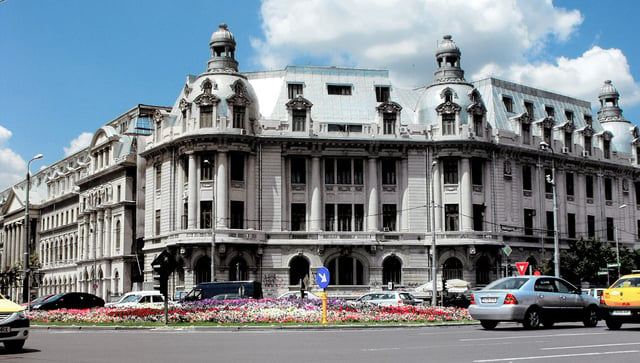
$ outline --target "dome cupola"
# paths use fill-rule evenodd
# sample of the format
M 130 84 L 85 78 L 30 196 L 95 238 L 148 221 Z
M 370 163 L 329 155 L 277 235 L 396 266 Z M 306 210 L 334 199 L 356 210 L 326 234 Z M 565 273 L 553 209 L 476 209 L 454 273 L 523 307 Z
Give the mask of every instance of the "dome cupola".
M 219 28 L 212 34 L 210 42 L 211 53 L 211 57 L 207 63 L 207 72 L 228 71 L 238 72 L 238 63 L 235 59 L 235 50 L 236 44 L 234 36 L 228 29 L 227 25 L 223 23 L 219 25 Z
M 606 80 L 599 93 L 598 97 L 600 105 L 600 109 L 598 112 L 598 119 L 600 123 L 620 121 L 626 121 L 622 115 L 622 111 L 619 106 L 618 103 L 620 95 L 617 90 L 613 85 L 611 80 Z
M 438 45 L 435 56 L 438 68 L 434 73 L 434 82 L 437 83 L 457 81 L 466 82 L 464 79 L 464 72 L 460 66 L 460 62 L 461 54 L 460 50 L 452 40 L 452 35 L 445 35 L 442 40 Z

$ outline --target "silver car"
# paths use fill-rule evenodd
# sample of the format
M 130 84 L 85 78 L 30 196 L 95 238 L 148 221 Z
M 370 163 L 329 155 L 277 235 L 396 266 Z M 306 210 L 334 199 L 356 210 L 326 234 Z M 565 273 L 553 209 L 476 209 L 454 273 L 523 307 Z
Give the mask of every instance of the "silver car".
M 557 322 L 565 322 L 582 321 L 585 327 L 595 327 L 598 322 L 598 301 L 593 297 L 586 294 L 582 294 L 581 289 L 562 279 L 552 276 L 520 276 L 502 278 L 492 283 L 483 289 L 472 294 L 469 312 L 473 319 L 480 321 L 483 328 L 488 329 L 494 329 L 500 321 L 513 321 L 522 323 L 525 328 L 530 329 L 537 328 L 541 325 L 548 328 Z
M 394 291 L 379 291 L 375 292 L 370 292 L 363 295 L 357 298 L 356 301 L 359 302 L 388 306 L 415 305 L 419 305 L 423 304 L 423 300 L 415 297 L 408 292 Z

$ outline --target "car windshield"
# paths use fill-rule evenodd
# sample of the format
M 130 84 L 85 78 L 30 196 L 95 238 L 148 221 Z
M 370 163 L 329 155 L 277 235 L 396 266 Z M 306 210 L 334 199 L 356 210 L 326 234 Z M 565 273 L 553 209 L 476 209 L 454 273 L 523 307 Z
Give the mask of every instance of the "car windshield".
M 140 298 L 140 296 L 136 295 L 131 295 L 120 301 L 123 303 L 133 302 L 137 302 Z
M 492 283 L 485 287 L 486 290 L 492 289 L 495 290 L 516 290 L 521 288 L 530 278 L 506 278 L 504 279 L 498 280 Z
M 640 277 L 631 277 L 627 278 L 622 278 L 617 281 L 612 287 L 613 288 L 637 287 L 640 287 Z

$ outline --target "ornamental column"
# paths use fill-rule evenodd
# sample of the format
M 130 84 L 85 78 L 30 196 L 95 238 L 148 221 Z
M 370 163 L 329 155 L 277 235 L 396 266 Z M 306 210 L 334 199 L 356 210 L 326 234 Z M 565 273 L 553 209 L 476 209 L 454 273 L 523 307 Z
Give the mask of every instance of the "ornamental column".
M 367 181 L 369 186 L 368 195 L 367 227 L 367 230 L 371 232 L 375 232 L 379 230 L 378 193 L 378 177 L 377 158 L 371 156 L 368 160 L 368 176 Z
M 311 199 L 310 218 L 309 231 L 320 231 L 324 228 L 321 224 L 322 217 L 321 190 L 320 163 L 320 156 L 313 156 L 311 160 Z
M 227 152 L 219 151 L 217 154 L 217 161 L 216 180 L 215 184 L 216 189 L 214 191 L 216 198 L 215 197 L 216 219 L 216 228 L 227 228 L 228 224 L 228 211 L 227 207 L 229 203 L 228 198 L 227 158 Z
M 472 192 L 471 170 L 470 165 L 470 158 L 462 158 L 461 161 L 461 200 L 460 198 L 461 206 L 460 220 L 461 222 L 461 231 L 473 231 L 473 215 Z
M 188 198 L 188 229 L 196 229 L 197 227 L 197 176 L 196 157 L 194 153 L 190 152 L 188 155 Z

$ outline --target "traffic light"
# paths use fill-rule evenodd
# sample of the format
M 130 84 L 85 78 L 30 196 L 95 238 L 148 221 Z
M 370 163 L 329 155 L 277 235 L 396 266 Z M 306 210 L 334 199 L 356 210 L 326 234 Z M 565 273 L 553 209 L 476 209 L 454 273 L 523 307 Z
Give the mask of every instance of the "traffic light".
M 153 265 L 153 286 L 154 290 L 159 290 L 162 295 L 166 297 L 168 292 L 168 279 L 169 275 L 166 270 L 162 265 Z

